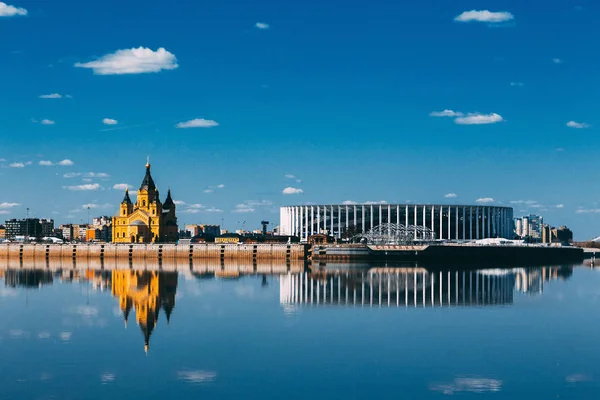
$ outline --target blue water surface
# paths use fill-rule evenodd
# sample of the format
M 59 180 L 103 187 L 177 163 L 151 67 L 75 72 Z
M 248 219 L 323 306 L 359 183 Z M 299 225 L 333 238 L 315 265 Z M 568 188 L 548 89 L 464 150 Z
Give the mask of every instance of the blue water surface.
M 193 273 L 193 268 L 176 273 L 126 270 L 116 272 L 85 270 L 28 270 L 17 267 L 0 271 L 0 399 L 153 399 L 176 398 L 255 399 L 358 398 L 438 399 L 446 397 L 512 399 L 600 399 L 600 270 L 584 266 L 482 270 L 442 270 L 371 268 L 338 268 L 288 272 L 283 274 Z

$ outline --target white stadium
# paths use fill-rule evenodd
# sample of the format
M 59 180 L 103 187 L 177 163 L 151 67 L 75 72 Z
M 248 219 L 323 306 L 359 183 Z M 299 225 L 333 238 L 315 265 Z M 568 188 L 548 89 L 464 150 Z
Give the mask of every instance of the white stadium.
M 408 232 L 416 240 L 477 240 L 487 238 L 500 238 L 513 239 L 513 209 L 509 207 L 474 205 L 414 204 L 341 204 L 339 205 L 312 205 L 286 206 L 280 208 L 280 234 L 300 237 L 303 241 L 313 234 L 327 234 L 339 239 L 351 237 L 358 234 L 365 234 L 379 230 Z

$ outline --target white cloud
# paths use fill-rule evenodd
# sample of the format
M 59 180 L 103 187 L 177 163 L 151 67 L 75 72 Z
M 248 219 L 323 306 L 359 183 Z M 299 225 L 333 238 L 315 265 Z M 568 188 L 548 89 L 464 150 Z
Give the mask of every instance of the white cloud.
M 342 204 L 347 205 L 354 205 L 358 204 L 357 202 L 350 200 L 346 200 L 342 202 Z
M 113 373 L 106 372 L 101 374 L 100 379 L 101 383 L 105 384 L 106 383 L 113 382 L 115 379 L 116 375 Z
M 61 94 L 57 93 L 51 93 L 53 94 L 41 95 L 38 97 L 41 99 L 61 99 L 63 96 Z
M 73 173 L 67 173 L 63 174 L 63 177 L 66 178 L 73 178 L 78 177 L 82 175 L 81 173 L 77 173 L 71 172 Z
M 50 166 L 54 165 L 51 161 L 45 160 L 41 160 L 43 161 L 39 161 L 39 165 L 42 166 Z
M 291 174 L 286 174 L 283 176 L 287 179 L 296 179 L 296 176 Z
M 62 341 L 69 341 L 72 335 L 72 332 L 61 332 L 59 336 Z
M 485 204 L 486 203 L 490 203 L 494 202 L 494 199 L 489 197 L 485 197 L 487 198 L 480 198 L 476 200 L 477 203 L 481 203 Z
M 270 27 L 270 25 L 266 23 L 262 22 L 257 22 L 255 25 L 256 28 L 263 30 L 269 29 Z
M 207 193 L 211 193 L 214 191 L 211 189 L 206 189 L 202 192 Z
M 188 208 L 193 209 L 200 209 L 207 208 L 204 205 L 200 204 L 190 204 L 189 203 Z
M 589 124 L 581 122 L 570 121 L 566 123 L 566 126 L 569 127 L 579 129 L 589 128 L 590 126 Z
M 136 48 L 118 50 L 114 53 L 105 55 L 97 60 L 85 63 L 76 63 L 74 67 L 85 68 L 90 68 L 98 75 L 114 75 L 129 74 L 152 73 L 158 72 L 162 70 L 171 70 L 178 67 L 176 56 L 162 47 L 155 51 L 148 48 L 140 47 Z
M 97 183 L 93 183 L 95 184 L 87 184 L 68 186 L 66 186 L 62 187 L 73 191 L 91 191 L 100 189 L 100 185 Z
M 255 212 L 255 208 L 247 204 L 238 204 L 232 212 L 237 213 L 250 213 Z
M 453 121 L 457 124 L 465 125 L 469 125 L 474 124 L 474 125 L 485 124 L 491 124 L 501 122 L 503 121 L 503 117 L 496 113 L 488 114 L 470 113 L 466 116 L 457 118 Z
M 10 212 L 5 210 L 0 210 L 0 214 L 2 215 L 6 215 L 10 214 Z
M 589 213 L 600 213 L 600 209 L 579 209 L 575 212 L 578 213 L 582 213 L 580 214 Z
M 174 200 L 173 203 L 178 206 L 183 205 L 187 204 L 183 201 L 179 200 Z
M 216 208 L 214 206 L 210 208 L 208 208 L 204 211 L 208 212 L 212 212 L 217 213 L 223 212 L 223 210 Z
M 55 123 L 55 121 L 47 119 L 42 119 L 40 123 L 44 125 L 54 125 Z
M 564 205 L 562 204 L 557 204 L 555 207 L 559 209 L 565 208 L 564 207 Z
M 101 172 L 101 173 L 90 172 L 85 174 L 85 176 L 89 178 L 101 178 L 106 179 L 104 178 L 109 178 L 110 176 L 109 174 Z
M 68 159 L 61 160 L 63 161 L 58 162 L 58 165 L 63 166 L 70 166 L 74 165 L 74 162 Z
M 103 124 L 108 125 L 114 125 L 118 124 L 118 121 L 114 119 L 109 118 L 105 118 L 102 120 Z
M 125 183 L 118 183 L 120 184 L 115 184 L 113 185 L 113 189 L 118 190 L 126 190 L 131 186 Z
M 434 111 L 429 114 L 432 117 L 461 117 L 465 115 L 461 112 L 456 112 L 452 110 L 446 109 L 442 111 Z
M 26 9 L 17 7 L 10 5 L 7 4 L 3 2 L 0 2 L 0 17 L 22 16 L 24 16 L 28 13 Z
M 178 128 L 209 128 L 219 126 L 219 125 L 216 121 L 212 120 L 208 120 L 203 118 L 197 118 L 187 121 L 178 123 L 176 126 Z
M 509 12 L 491 12 L 488 10 L 483 10 L 479 11 L 475 10 L 466 11 L 454 18 L 454 20 L 458 22 L 476 22 L 497 23 L 509 21 L 514 19 L 514 15 Z
M 532 200 L 514 200 L 509 202 L 512 204 L 520 204 L 533 205 L 538 203 L 538 201 Z
M 562 60 L 558 58 L 555 58 L 551 61 L 556 64 L 561 64 L 563 61 Z
M 25 166 L 25 164 L 21 162 L 16 162 L 9 164 L 9 167 L 14 168 L 24 168 Z
M 303 193 L 303 191 L 302 189 L 290 187 L 285 187 L 287 188 L 283 189 L 282 193 L 286 195 L 299 194 Z
M 103 204 L 89 203 L 90 204 L 86 204 L 82 205 L 82 209 L 88 209 L 86 208 L 94 209 L 109 208 L 113 206 L 112 204 L 108 204 L 108 203 Z
M 273 205 L 273 203 L 271 201 L 267 200 L 255 201 L 257 200 L 248 200 L 244 202 L 244 203 L 252 207 L 268 207 Z
M 387 204 L 387 201 L 383 200 L 379 200 L 381 201 L 368 201 L 364 203 L 368 205 Z
M 2 202 L 4 203 L 0 203 L 0 209 L 6 209 L 15 207 L 20 206 L 20 203 L 14 203 Z
M 448 193 L 443 196 L 446 198 L 456 198 L 457 196 L 457 194 L 453 193 Z
M 220 189 L 225 188 L 225 185 L 224 184 L 220 184 L 216 186 L 218 187 L 216 188 Z
M 200 210 L 198 209 L 187 209 L 180 212 L 185 213 L 196 214 L 200 212 Z
M 524 83 L 520 82 L 512 82 L 511 81 L 510 86 L 520 87 L 524 86 Z

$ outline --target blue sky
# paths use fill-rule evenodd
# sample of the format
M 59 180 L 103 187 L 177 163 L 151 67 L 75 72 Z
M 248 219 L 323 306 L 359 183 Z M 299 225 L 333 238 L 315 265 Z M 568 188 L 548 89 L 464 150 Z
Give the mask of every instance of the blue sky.
M 578 240 L 600 235 L 600 193 L 596 160 L 600 146 L 596 140 L 600 85 L 598 51 L 600 4 L 585 0 L 521 1 L 394 2 L 381 0 L 346 2 L 336 0 L 295 3 L 272 1 L 167 2 L 157 1 L 100 2 L 5 0 L 0 5 L 0 165 L 0 218 L 24 217 L 28 206 L 33 216 L 54 218 L 58 223 L 86 221 L 85 204 L 95 204 L 92 215 L 113 214 L 123 195 L 120 183 L 137 188 L 143 177 L 146 157 L 150 156 L 156 183 L 163 194 L 171 187 L 174 199 L 182 202 L 178 214 L 180 223 L 222 223 L 228 228 L 257 227 L 261 218 L 277 222 L 279 205 L 377 201 L 469 204 L 484 200 L 515 207 L 515 215 L 540 212 L 550 224 L 571 226 Z M 74 165 L 56 165 L 66 159 Z

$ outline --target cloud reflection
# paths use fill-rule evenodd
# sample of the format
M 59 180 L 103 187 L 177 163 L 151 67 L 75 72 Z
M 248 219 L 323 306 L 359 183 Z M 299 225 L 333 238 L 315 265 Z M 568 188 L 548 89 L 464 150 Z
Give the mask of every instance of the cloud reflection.
M 501 380 L 486 378 L 470 377 L 472 378 L 462 377 L 455 378 L 453 382 L 444 384 L 436 383 L 430 385 L 430 390 L 435 391 L 439 391 L 447 395 L 451 395 L 458 392 L 486 393 L 489 392 L 499 392 L 502 388 L 503 383 Z
M 594 377 L 588 374 L 573 374 L 569 375 L 565 378 L 566 382 L 570 383 L 574 383 L 591 382 L 595 381 Z
M 100 374 L 100 382 L 101 380 L 102 384 L 106 384 L 114 381 L 116 376 L 114 373 L 107 372 Z
M 216 372 L 211 371 L 199 370 L 193 370 L 191 371 L 178 371 L 177 374 L 178 379 L 186 382 L 193 383 L 204 383 L 211 382 L 215 380 L 217 375 Z
M 69 341 L 72 335 L 72 332 L 61 332 L 59 336 L 62 341 Z
M 48 332 L 39 332 L 38 334 L 38 338 L 41 339 L 46 339 L 50 338 L 51 334 Z

